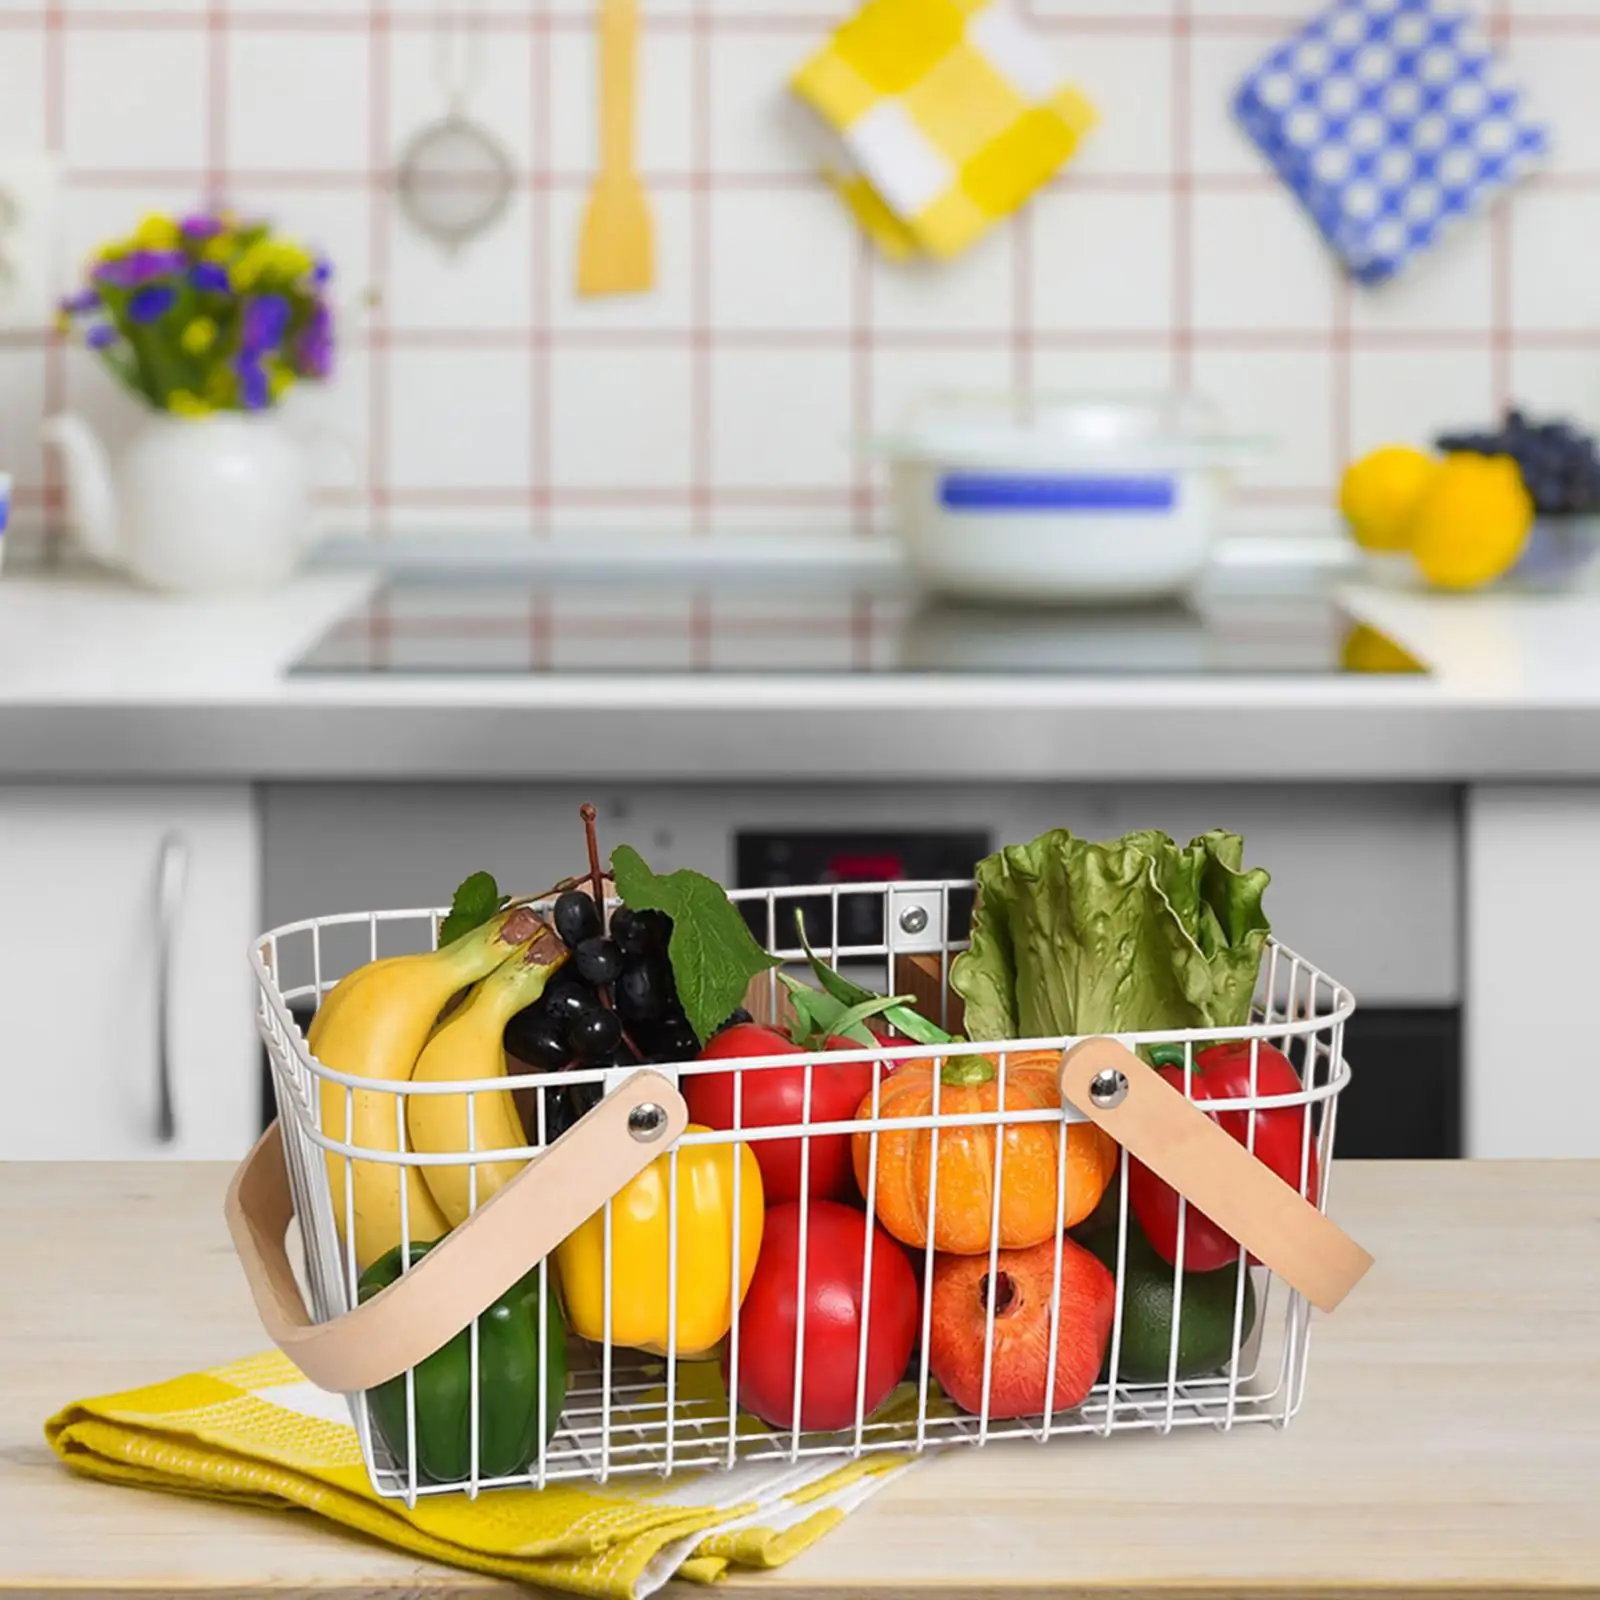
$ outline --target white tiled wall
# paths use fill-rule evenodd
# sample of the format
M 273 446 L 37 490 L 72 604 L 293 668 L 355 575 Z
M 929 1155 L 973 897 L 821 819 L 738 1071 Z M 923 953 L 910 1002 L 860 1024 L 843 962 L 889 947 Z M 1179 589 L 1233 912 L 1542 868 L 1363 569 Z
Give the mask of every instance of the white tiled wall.
M 642 144 L 659 230 L 660 284 L 646 299 L 580 303 L 571 292 L 576 236 L 593 155 L 593 0 L 483 0 L 470 6 L 486 50 L 475 110 L 507 145 L 520 177 L 514 202 L 491 235 L 450 260 L 411 230 L 393 203 L 392 172 L 403 143 L 439 109 L 430 0 L 0 0 L 0 152 L 57 150 L 65 169 L 60 229 L 66 262 L 153 207 L 184 207 L 214 193 L 312 239 L 334 254 L 350 306 L 340 378 L 317 402 L 359 445 L 353 465 L 331 456 L 327 506 L 339 524 L 375 530 L 456 528 L 869 531 L 880 513 L 873 474 L 849 449 L 927 386 L 1150 387 L 1189 381 L 1215 394 L 1236 428 L 1275 437 L 1279 449 L 1244 485 L 1233 520 L 1248 530 L 1321 528 L 1339 465 L 1351 449 L 1484 419 L 1507 398 L 1600 421 L 1600 0 L 1481 0 L 1486 16 L 1556 137 L 1550 172 L 1379 292 L 1350 288 L 1230 120 L 1226 102 L 1241 73 L 1313 8 L 1296 0 L 1034 0 L 1030 9 L 1105 118 L 1072 170 L 1023 217 L 953 265 L 905 269 L 878 262 L 815 179 L 784 78 L 844 10 L 841 0 L 645 0 Z M 128 418 L 101 371 L 41 329 L 0 331 L 0 464 L 17 472 L 22 521 L 59 521 L 60 493 L 34 441 L 42 412 L 71 404 L 121 428 Z

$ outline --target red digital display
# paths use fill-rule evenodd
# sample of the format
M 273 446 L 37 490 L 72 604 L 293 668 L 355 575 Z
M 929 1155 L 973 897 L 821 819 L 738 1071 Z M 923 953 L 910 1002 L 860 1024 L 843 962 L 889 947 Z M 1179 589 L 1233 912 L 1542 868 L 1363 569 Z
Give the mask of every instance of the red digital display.
M 829 881 L 847 881 L 866 882 L 893 881 L 905 877 L 901 855 L 884 853 L 880 854 L 839 854 L 829 860 L 827 871 Z

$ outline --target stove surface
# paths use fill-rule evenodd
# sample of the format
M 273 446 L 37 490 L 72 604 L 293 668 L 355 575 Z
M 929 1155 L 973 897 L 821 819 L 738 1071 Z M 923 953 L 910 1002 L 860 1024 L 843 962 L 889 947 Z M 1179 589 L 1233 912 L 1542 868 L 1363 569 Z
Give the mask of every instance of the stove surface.
M 1394 641 L 1355 621 L 1325 594 L 1309 591 L 1206 595 L 1191 604 L 1139 609 L 1030 610 L 928 603 L 901 585 L 770 574 L 733 580 L 402 576 L 386 583 L 363 608 L 337 623 L 291 670 L 291 676 L 515 675 L 934 674 L 1052 676 L 1418 674 L 1427 670 Z

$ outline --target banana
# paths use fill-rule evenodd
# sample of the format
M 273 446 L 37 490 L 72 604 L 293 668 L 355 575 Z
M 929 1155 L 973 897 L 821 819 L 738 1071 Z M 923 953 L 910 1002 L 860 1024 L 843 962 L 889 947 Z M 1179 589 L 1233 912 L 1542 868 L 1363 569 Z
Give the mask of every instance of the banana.
M 533 910 L 523 907 L 500 915 L 438 951 L 382 959 L 347 975 L 324 1000 L 307 1037 L 313 1053 L 324 1066 L 353 1076 L 407 1082 L 441 1010 L 454 993 L 512 959 L 545 925 Z M 450 1229 L 416 1167 L 348 1159 L 332 1151 L 325 1153 L 335 1220 L 342 1244 L 347 1244 L 347 1199 L 354 1216 L 356 1263 L 362 1271 L 402 1240 L 401 1184 L 405 1185 L 407 1226 L 411 1240 L 422 1242 L 439 1238 Z M 398 1096 L 374 1090 L 354 1090 L 325 1079 L 320 1086 L 321 1128 L 327 1137 L 365 1149 L 389 1152 L 399 1150 Z
M 436 1031 L 419 1058 L 412 1078 L 418 1083 L 468 1082 L 505 1077 L 506 1061 L 502 1038 L 511 1016 L 537 1000 L 551 977 L 567 959 L 567 952 L 552 929 L 546 929 L 517 957 L 483 978 L 461 1006 Z M 438 1154 L 501 1150 L 523 1146 L 528 1140 L 509 1090 L 501 1089 L 473 1093 L 470 1138 L 467 1094 L 408 1096 L 407 1119 L 412 1146 L 421 1152 Z M 476 1204 L 480 1208 L 521 1170 L 525 1163 L 516 1159 L 478 1164 L 425 1167 L 422 1171 L 434 1201 L 453 1227 L 463 1222 Z M 475 1198 L 470 1174 L 477 1173 Z

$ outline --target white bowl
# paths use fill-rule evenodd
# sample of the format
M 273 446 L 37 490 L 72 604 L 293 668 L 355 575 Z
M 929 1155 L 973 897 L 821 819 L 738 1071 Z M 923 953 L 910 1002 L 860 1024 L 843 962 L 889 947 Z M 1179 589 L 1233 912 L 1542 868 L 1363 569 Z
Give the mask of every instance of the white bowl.
M 1197 396 L 1171 395 L 1112 397 L 938 396 L 921 404 L 898 434 L 872 444 L 889 462 L 897 528 L 911 568 L 926 589 L 951 596 L 1023 603 L 1147 602 L 1184 594 L 1206 570 L 1232 470 L 1261 451 L 1257 443 L 1221 438 L 1211 407 Z

